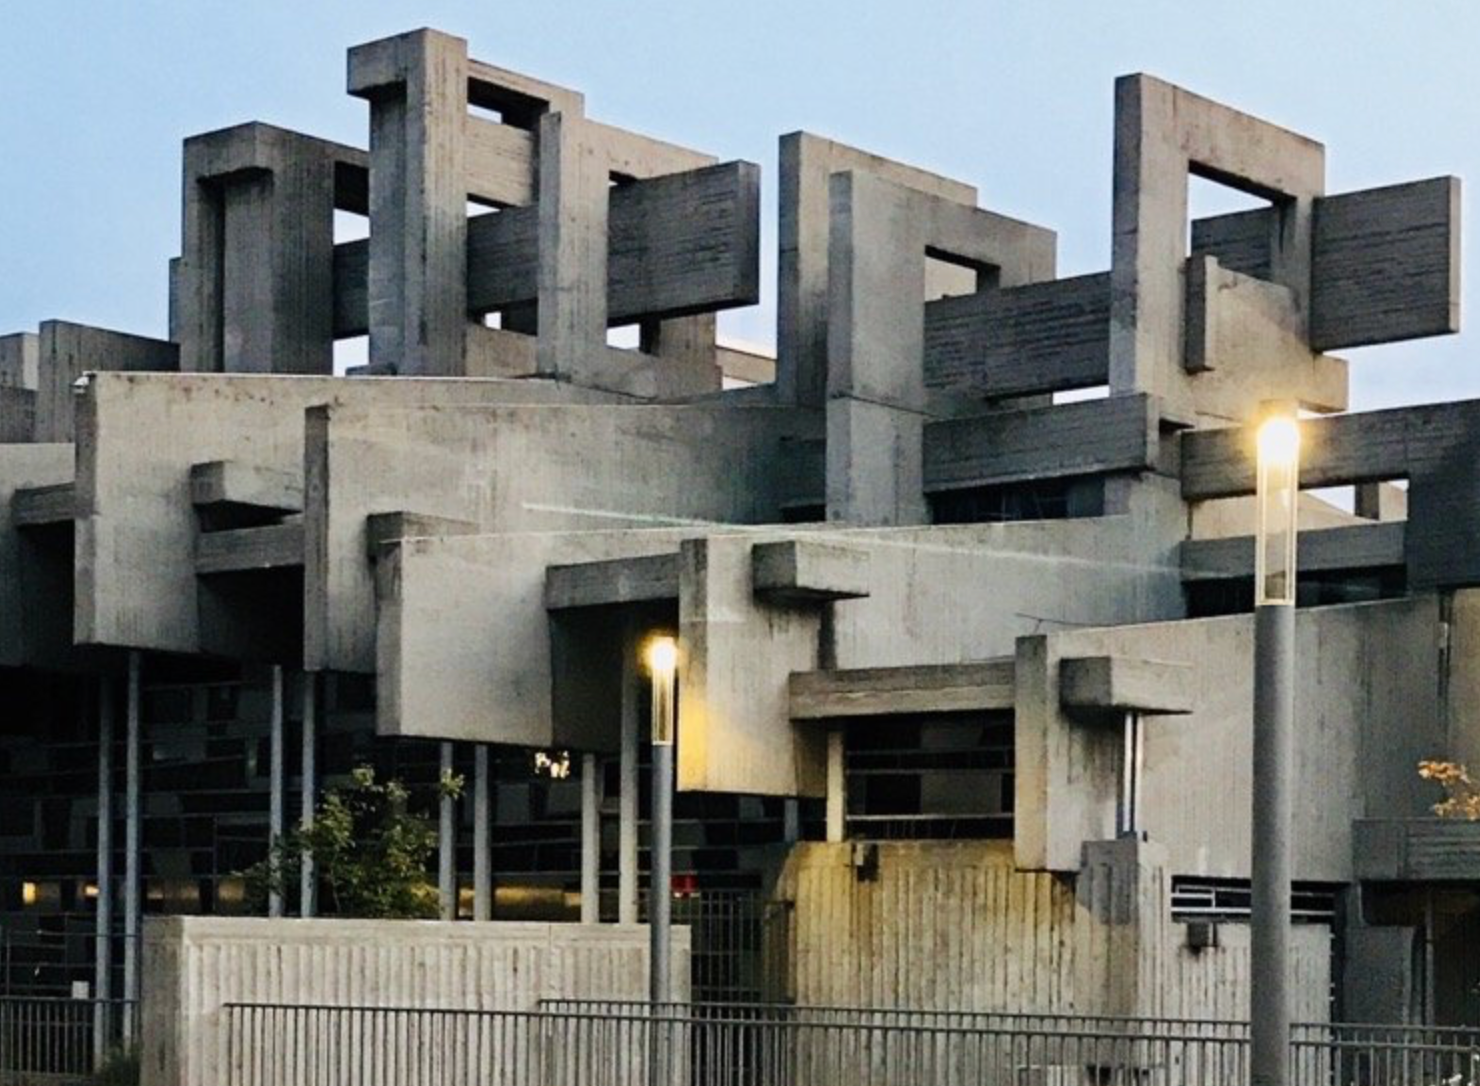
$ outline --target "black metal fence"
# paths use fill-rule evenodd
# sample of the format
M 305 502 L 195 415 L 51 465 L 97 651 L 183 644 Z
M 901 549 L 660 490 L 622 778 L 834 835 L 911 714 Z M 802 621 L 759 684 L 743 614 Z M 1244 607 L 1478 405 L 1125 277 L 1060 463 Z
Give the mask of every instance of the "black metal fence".
M 0 1085 L 13 1086 L 43 1082 L 59 1086 L 90 1081 L 110 1060 L 124 1059 L 134 1050 L 136 1037 L 126 1034 L 138 1017 L 124 1012 L 129 1008 L 125 1001 L 42 997 L 0 997 Z
M 222 1082 L 237 1086 L 455 1086 L 485 1083 L 497 1086 L 669 1086 L 1243 1086 L 1248 1080 L 1247 1026 L 1239 1022 L 784 1006 L 771 1004 L 669 1005 L 570 1002 L 525 1012 L 232 1004 L 223 1008 Z M 1471 1086 L 1480 1081 L 1480 1039 L 1474 1031 L 1301 1025 L 1291 1040 L 1295 1082 L 1307 1086 Z

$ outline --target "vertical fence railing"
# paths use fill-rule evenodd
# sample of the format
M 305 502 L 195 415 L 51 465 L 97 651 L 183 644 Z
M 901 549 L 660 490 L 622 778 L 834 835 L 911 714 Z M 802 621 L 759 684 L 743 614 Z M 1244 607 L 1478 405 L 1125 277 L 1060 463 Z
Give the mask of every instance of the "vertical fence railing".
M 28 1083 L 38 1081 L 58 1083 L 83 1082 L 95 1075 L 105 1062 L 133 1050 L 136 1038 L 124 1035 L 125 1001 L 36 997 L 0 997 L 0 1083 Z

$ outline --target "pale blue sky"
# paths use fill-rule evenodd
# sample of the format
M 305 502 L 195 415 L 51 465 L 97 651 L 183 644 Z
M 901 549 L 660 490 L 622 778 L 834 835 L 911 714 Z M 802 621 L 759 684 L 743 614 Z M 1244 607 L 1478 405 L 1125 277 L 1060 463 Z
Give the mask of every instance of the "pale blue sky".
M 344 93 L 344 51 L 351 44 L 427 24 L 467 37 L 477 58 L 582 89 L 594 117 L 764 167 L 766 292 L 763 306 L 724 319 L 730 333 L 765 343 L 772 341 L 776 137 L 799 127 L 958 176 L 979 186 L 984 206 L 1057 229 L 1064 274 L 1108 267 L 1113 77 L 1141 69 L 1301 131 L 1327 144 L 1329 192 L 1454 172 L 1480 185 L 1480 5 L 1462 2 L 1082 2 L 822 3 L 764 0 L 733 4 L 506 0 L 490 2 L 54 0 L 0 0 L 0 331 L 21 330 L 53 316 L 158 335 L 165 331 L 165 261 L 179 250 L 179 144 L 189 134 L 256 118 L 363 146 L 367 107 Z M 1472 334 L 1352 353 L 1355 407 L 1480 395 Z M 1468 289 L 1465 318 L 1480 320 Z

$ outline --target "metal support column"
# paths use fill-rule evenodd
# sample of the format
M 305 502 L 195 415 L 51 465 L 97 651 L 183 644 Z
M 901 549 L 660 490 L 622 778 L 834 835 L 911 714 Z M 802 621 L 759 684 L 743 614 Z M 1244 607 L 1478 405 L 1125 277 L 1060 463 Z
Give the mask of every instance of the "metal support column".
M 1120 788 L 1117 806 L 1117 837 L 1134 837 L 1140 833 L 1139 816 L 1142 793 L 1142 775 L 1144 763 L 1144 724 L 1138 711 L 1128 710 L 1124 714 Z
M 581 762 L 581 810 L 582 814 L 581 855 L 581 923 L 594 925 L 600 921 L 600 823 L 601 783 L 599 776 L 600 763 L 595 753 L 584 753 Z
M 141 653 L 134 651 L 128 654 L 126 705 L 125 794 L 125 866 L 123 895 L 124 917 L 123 974 L 123 997 L 126 1001 L 123 1018 L 124 1038 L 133 1038 L 141 991 L 139 969 L 141 898 L 141 781 L 140 751 L 141 741 Z
M 443 789 L 439 801 L 438 879 L 441 920 L 456 920 L 457 911 L 456 856 L 456 814 L 454 797 Z M 445 782 L 454 774 L 454 744 L 448 740 L 440 743 L 440 764 L 439 787 L 445 787 Z
M 489 746 L 480 742 L 475 747 L 474 818 L 474 920 L 487 921 L 492 919 L 492 888 L 490 846 L 491 769 Z
M 94 1060 L 100 1060 L 107 1052 L 111 1041 L 108 1017 L 109 1001 L 112 995 L 111 950 L 113 903 L 113 820 L 114 810 L 113 787 L 114 685 L 110 678 L 102 677 L 98 684 L 99 745 L 98 750 L 98 800 L 94 996 L 99 1001 L 94 1019 Z
M 271 700 L 270 737 L 268 858 L 271 881 L 268 898 L 268 917 L 280 918 L 285 914 L 280 875 L 278 850 L 284 834 L 284 673 L 281 665 L 273 665 L 270 670 L 270 696 Z
M 1254 1086 L 1288 1086 L 1290 1080 L 1290 1006 L 1288 986 L 1291 876 L 1290 852 L 1292 756 L 1293 752 L 1295 607 L 1276 603 L 1255 609 L 1255 687 L 1254 692 L 1251 959 L 1251 1080 Z
M 317 793 L 317 767 L 316 762 L 318 699 L 317 695 L 318 675 L 314 672 L 305 672 L 303 676 L 302 711 L 300 829 L 306 833 L 313 826 Z M 304 852 L 301 857 L 300 882 L 300 913 L 305 919 L 316 915 L 317 895 L 317 873 L 312 853 Z
M 637 648 L 636 639 L 630 632 L 624 637 L 620 700 L 621 715 L 620 723 L 619 782 L 618 919 L 621 924 L 638 923 L 639 806 L 638 749 L 639 742 Z

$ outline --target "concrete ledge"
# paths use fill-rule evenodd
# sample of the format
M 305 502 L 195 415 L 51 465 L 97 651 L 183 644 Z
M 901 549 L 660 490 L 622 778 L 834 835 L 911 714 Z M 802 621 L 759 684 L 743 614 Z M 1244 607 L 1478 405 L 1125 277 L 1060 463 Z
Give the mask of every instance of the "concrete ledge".
M 1356 877 L 1365 880 L 1426 882 L 1431 881 L 1480 879 L 1480 822 L 1432 818 L 1409 819 L 1353 820 L 1353 870 Z
M 195 568 L 197 575 L 299 567 L 304 565 L 304 526 L 300 519 L 288 523 L 202 533 L 196 542 Z
M 1011 710 L 1014 703 L 1014 660 L 1008 659 L 965 664 L 795 672 L 789 677 L 790 717 L 795 721 L 814 721 L 853 717 L 1000 710 Z
M 678 600 L 680 556 L 675 553 L 621 558 L 566 565 L 551 565 L 546 572 L 544 596 L 546 609 L 550 610 L 664 600 Z
M 794 539 L 754 545 L 752 552 L 753 590 L 758 597 L 781 602 L 824 602 L 834 600 L 863 598 L 869 595 L 870 555 L 865 551 L 839 545 Z
M 76 515 L 76 488 L 74 482 L 54 485 L 17 489 L 12 496 L 12 522 L 17 528 L 41 526 L 72 522 Z
M 1193 669 L 1190 665 L 1106 655 L 1060 659 L 1059 701 L 1066 711 L 1076 712 L 1131 711 L 1159 714 L 1187 714 L 1194 710 L 1194 698 L 1192 690 Z
M 468 520 L 403 511 L 395 512 L 369 514 L 366 518 L 366 537 L 369 556 L 373 559 L 378 557 L 388 548 L 398 545 L 404 538 L 437 537 L 472 534 L 478 532 L 478 526 Z
M 1297 568 L 1303 572 L 1398 567 L 1404 566 L 1406 525 L 1399 521 L 1301 532 L 1298 541 Z M 1221 580 L 1252 577 L 1254 572 L 1254 540 L 1251 535 L 1227 538 L 1185 541 L 1179 546 L 1183 581 Z
M 231 460 L 217 460 L 193 465 L 190 472 L 191 501 L 196 508 L 239 509 L 243 511 L 281 514 L 301 512 L 303 507 L 303 489 L 301 476 L 259 465 Z

